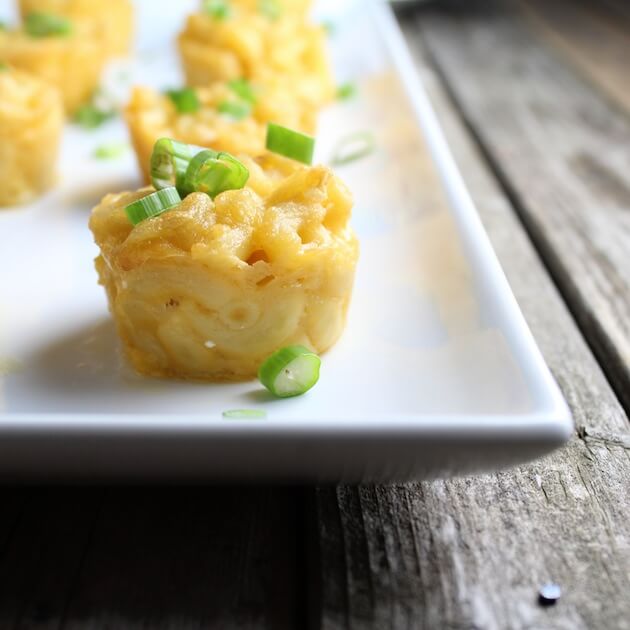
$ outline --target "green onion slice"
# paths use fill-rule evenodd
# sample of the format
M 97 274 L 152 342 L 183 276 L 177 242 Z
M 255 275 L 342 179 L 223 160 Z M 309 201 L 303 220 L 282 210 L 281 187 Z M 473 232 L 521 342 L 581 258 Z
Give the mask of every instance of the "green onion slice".
M 371 132 L 366 131 L 351 134 L 341 139 L 337 144 L 334 150 L 331 160 L 332 165 L 337 166 L 347 164 L 367 156 L 375 150 L 376 146 L 376 140 Z
M 167 90 L 166 94 L 171 100 L 175 106 L 178 113 L 182 114 L 193 113 L 197 112 L 200 108 L 201 104 L 196 91 L 192 88 L 187 87 L 175 90 Z
M 231 16 L 231 8 L 228 0 L 204 0 L 202 7 L 202 11 L 213 18 L 220 21 L 227 19 Z
M 64 17 L 48 13 L 38 12 L 33 12 L 26 16 L 23 24 L 25 32 L 32 37 L 65 36 L 72 34 L 72 25 L 71 21 Z
M 260 13 L 271 20 L 276 20 L 281 17 L 282 13 L 283 13 L 281 3 L 277 0 L 259 0 L 258 5 L 258 9 Z
M 2 62 L 0 62 L 0 72 L 4 71 L 8 71 L 8 66 L 6 63 Z
M 268 150 L 303 163 L 309 166 L 312 162 L 315 145 L 315 138 L 273 123 L 269 123 L 267 128 L 266 147 Z
M 348 82 L 338 86 L 336 96 L 337 94 L 337 99 L 343 101 L 351 99 L 355 97 L 357 93 L 357 88 L 355 84 L 350 82 Z
M 256 103 L 257 99 L 256 93 L 250 82 L 243 78 L 228 81 L 228 86 L 240 99 L 253 105 Z
M 235 409 L 231 410 L 227 410 L 222 413 L 223 417 L 227 419 L 261 419 L 266 418 L 266 412 L 261 410 L 241 409 Z
M 94 152 L 94 157 L 98 159 L 114 159 L 123 155 L 130 148 L 127 142 L 114 142 L 112 143 L 105 144 L 96 148 Z
M 160 138 L 154 146 L 150 163 L 150 169 L 152 184 L 158 190 L 170 187 L 176 186 L 181 195 L 185 197 L 184 186 L 184 176 L 192 158 L 204 149 L 198 146 L 185 144 L 169 138 Z
M 98 127 L 107 121 L 116 116 L 117 112 L 112 110 L 107 111 L 99 108 L 91 104 L 85 104 L 78 109 L 74 114 L 73 121 L 86 129 L 93 129 Z
M 236 190 L 244 187 L 249 177 L 249 171 L 242 163 L 229 153 L 204 150 L 197 154 L 191 159 L 184 177 L 183 189 L 184 195 L 193 192 L 202 192 L 207 194 L 212 198 L 227 190 Z
M 251 106 L 248 102 L 238 101 L 223 101 L 218 106 L 219 113 L 224 114 L 228 116 L 235 121 L 239 121 L 247 117 L 251 114 Z
M 175 187 L 172 187 L 159 190 L 126 206 L 125 211 L 128 218 L 133 225 L 137 225 L 144 220 L 157 216 L 174 207 L 180 203 L 181 199 Z
M 321 26 L 324 30 L 328 36 L 332 36 L 335 33 L 336 29 L 336 24 L 331 20 L 325 20 L 321 22 Z
M 318 355 L 302 346 L 296 345 L 283 348 L 271 355 L 259 368 L 258 377 L 261 383 L 274 395 L 281 398 L 293 397 L 304 394 L 314 386 L 319 379 L 321 361 Z

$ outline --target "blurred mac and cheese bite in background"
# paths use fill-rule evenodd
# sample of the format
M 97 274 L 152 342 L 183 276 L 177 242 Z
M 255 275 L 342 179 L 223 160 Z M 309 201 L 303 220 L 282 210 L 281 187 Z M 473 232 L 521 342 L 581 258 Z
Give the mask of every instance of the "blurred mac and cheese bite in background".
M 358 255 L 358 243 L 349 223 L 352 199 L 347 187 L 325 166 L 308 167 L 272 154 L 242 160 L 250 175 L 246 187 L 219 193 L 214 199 L 202 192 L 193 192 L 161 214 L 132 225 L 125 208 L 153 192 L 152 188 L 106 196 L 93 211 L 90 226 L 101 252 L 95 263 L 128 358 L 139 373 L 156 376 L 216 380 L 237 380 L 255 377 L 260 364 L 273 352 L 286 345 L 301 344 L 319 353 L 333 345 L 344 329 Z
M 105 56 L 109 58 L 128 54 L 131 47 L 133 32 L 133 8 L 131 0 L 19 0 L 20 10 L 23 19 L 34 13 L 52 14 L 67 18 L 75 24 L 91 33 L 99 41 Z
M 263 85 L 267 83 L 275 84 L 282 79 L 290 93 L 290 98 L 307 104 L 315 108 L 320 108 L 332 100 L 335 90 L 327 58 L 325 30 L 320 26 L 311 24 L 301 17 L 285 12 L 275 19 L 260 11 L 239 10 L 235 6 L 227 16 L 219 17 L 203 10 L 189 16 L 185 27 L 178 40 L 180 54 L 187 83 L 192 86 L 206 86 L 218 81 L 226 81 L 243 78 Z
M 306 17 L 311 9 L 313 4 L 312 0 L 230 0 L 229 6 L 234 7 L 238 10 L 247 10 L 251 12 L 259 12 L 266 15 L 272 19 L 276 19 L 286 14 L 295 15 Z M 212 5 L 213 0 L 210 0 L 203 3 L 207 6 Z
M 105 60 L 100 42 L 88 28 L 79 27 L 66 18 L 47 14 L 29 14 L 20 28 L 12 30 L 0 30 L 0 62 L 28 72 L 39 77 L 58 88 L 61 93 L 66 113 L 71 115 L 80 106 L 91 98 L 98 85 Z
M 314 133 L 316 121 L 316 110 L 290 98 L 291 94 L 281 85 L 267 84 L 261 87 L 243 80 L 236 80 L 231 82 L 219 82 L 204 88 L 189 88 L 171 92 L 169 96 L 147 88 L 135 88 L 125 112 L 125 118 L 145 181 L 149 181 L 149 163 L 154 144 L 159 138 L 168 137 L 187 143 L 207 147 L 236 154 L 258 155 L 265 151 L 266 124 L 271 121 L 308 133 Z
M 0 206 L 24 204 L 35 199 L 54 184 L 56 177 L 56 164 L 63 122 L 63 109 L 61 97 L 57 89 L 29 74 L 0 64 Z

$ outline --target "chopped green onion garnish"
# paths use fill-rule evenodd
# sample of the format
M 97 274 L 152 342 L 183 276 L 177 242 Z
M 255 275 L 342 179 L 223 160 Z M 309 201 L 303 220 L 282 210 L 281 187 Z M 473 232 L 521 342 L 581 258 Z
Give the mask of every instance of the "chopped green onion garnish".
M 99 126 L 108 120 L 116 116 L 116 112 L 111 110 L 108 111 L 100 109 L 91 104 L 87 104 L 80 107 L 75 113 L 73 118 L 74 122 L 87 129 L 92 129 Z
M 0 62 L 0 71 L 4 71 L 8 70 L 8 65 L 6 63 Z
M 154 145 L 150 163 L 150 169 L 152 184 L 158 190 L 170 187 L 176 186 L 181 196 L 185 196 L 184 187 L 184 178 L 188 167 L 193 157 L 204 149 L 200 147 L 183 143 L 167 138 L 161 138 Z
M 166 91 L 166 94 L 171 100 L 180 114 L 193 113 L 197 112 L 201 106 L 197 93 L 193 88 L 186 87 L 178 90 L 170 90 Z
M 326 33 L 326 34 L 330 36 L 334 34 L 336 27 L 335 23 L 331 20 L 326 20 L 321 22 L 322 27 Z
M 236 121 L 242 120 L 251 114 L 251 106 L 248 102 L 238 101 L 223 101 L 218 106 L 218 111 L 222 114 L 224 114 Z
M 203 150 L 192 158 L 184 177 L 183 192 L 187 194 L 194 192 L 202 192 L 208 194 L 212 199 L 223 191 L 240 189 L 244 187 L 249 177 L 249 171 L 242 163 L 229 153 Z
M 5 22 L 1 21 L 0 22 L 0 31 L 3 31 L 7 29 L 7 26 Z
M 26 33 L 32 37 L 66 36 L 72 33 L 72 24 L 67 18 L 48 13 L 36 12 L 27 15 L 24 21 L 24 29 Z
M 253 105 L 256 103 L 257 99 L 256 93 L 250 82 L 246 79 L 240 78 L 228 82 L 228 87 L 241 99 Z
M 181 199 L 175 187 L 172 187 L 159 190 L 125 207 L 126 216 L 134 226 L 147 219 L 157 216 L 179 204 Z
M 362 158 L 373 152 L 376 146 L 375 138 L 371 132 L 359 132 L 349 135 L 341 139 L 338 143 L 333 153 L 330 163 L 336 166 L 346 164 Z
M 204 0 L 202 8 L 203 12 L 209 15 L 216 20 L 224 20 L 231 16 L 231 8 L 228 0 Z
M 266 17 L 272 20 L 278 19 L 282 14 L 282 7 L 279 0 L 259 0 L 258 5 L 259 12 Z
M 312 162 L 315 145 L 315 138 L 273 123 L 269 123 L 267 128 L 266 147 L 268 150 L 303 163 L 309 166 Z
M 198 146 L 185 144 L 168 138 L 162 138 L 155 143 L 151 158 L 151 176 L 154 187 L 159 190 L 175 186 L 182 198 L 193 192 L 204 192 L 213 198 L 218 194 L 227 190 L 243 188 L 249 177 L 249 171 L 242 163 L 229 153 L 212 151 Z
M 129 144 L 125 142 L 118 142 L 116 143 L 111 143 L 102 145 L 96 148 L 94 152 L 94 157 L 100 159 L 113 159 L 119 157 L 129 150 Z
M 338 86 L 337 91 L 337 100 L 348 100 L 355 97 L 357 93 L 357 88 L 355 84 L 349 82 Z
M 318 381 L 321 361 L 318 355 L 302 346 L 296 345 L 283 348 L 271 355 L 259 368 L 258 377 L 261 383 L 275 396 L 283 398 L 302 395 L 312 388 Z
M 228 410 L 223 412 L 223 417 L 227 419 L 258 419 L 265 418 L 267 414 L 265 411 L 260 410 L 238 409 Z

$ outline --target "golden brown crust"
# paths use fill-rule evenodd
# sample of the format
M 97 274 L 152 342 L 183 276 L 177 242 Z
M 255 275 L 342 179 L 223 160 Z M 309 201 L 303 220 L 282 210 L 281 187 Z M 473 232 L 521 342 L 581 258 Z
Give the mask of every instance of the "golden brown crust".
M 34 12 L 42 12 L 67 17 L 84 30 L 89 30 L 99 42 L 107 57 L 126 55 L 130 51 L 133 29 L 133 8 L 130 0 L 19 0 L 20 10 L 23 17 Z
M 307 104 L 292 99 L 290 92 L 278 85 L 252 86 L 256 91 L 256 102 L 250 115 L 240 120 L 235 120 L 217 110 L 222 103 L 234 103 L 239 99 L 227 83 L 222 82 L 206 88 L 197 88 L 196 92 L 201 104 L 200 110 L 192 114 L 179 114 L 169 98 L 149 88 L 135 88 L 125 112 L 125 118 L 145 181 L 149 182 L 149 163 L 154 144 L 160 137 L 168 137 L 190 144 L 209 147 L 234 154 L 258 155 L 265 151 L 266 123 L 273 122 L 308 133 L 313 133 L 315 128 L 316 110 Z
M 281 14 L 286 13 L 305 17 L 312 7 L 312 0 L 274 0 L 273 5 L 277 4 Z M 261 0 L 231 0 L 230 5 L 239 10 L 247 11 L 255 13 L 260 12 Z
M 301 343 L 323 353 L 341 334 L 351 293 L 359 246 L 348 223 L 353 200 L 342 182 L 327 167 L 302 167 L 274 155 L 256 159 L 242 158 L 253 175 L 247 189 L 224 192 L 213 201 L 201 192 L 189 195 L 178 207 L 134 227 L 127 221 L 123 207 L 152 189 L 107 196 L 93 211 L 90 226 L 101 251 L 97 267 L 128 355 L 138 371 L 146 374 L 215 380 L 251 378 L 265 357 L 284 344 Z
M 317 108 L 329 102 L 335 92 L 326 54 L 325 33 L 322 27 L 307 23 L 302 17 L 287 13 L 277 20 L 271 20 L 257 12 L 243 11 L 233 19 L 217 20 L 203 13 L 192 14 L 178 40 L 179 48 L 188 84 L 195 86 L 209 85 L 216 81 L 226 81 L 238 78 L 245 78 L 264 84 L 282 80 L 291 92 L 291 98 L 304 101 Z
M 98 84 L 105 59 L 98 41 L 87 33 L 82 32 L 62 37 L 47 37 L 35 38 L 27 35 L 22 31 L 0 31 L 0 61 L 34 75 L 58 88 L 62 95 L 65 109 L 68 114 L 72 114 L 79 106 L 89 100 Z
M 21 204 L 31 201 L 52 186 L 56 178 L 56 163 L 63 121 L 63 108 L 60 95 L 55 88 L 26 73 L 11 68 L 0 71 L 0 163 L 0 207 Z

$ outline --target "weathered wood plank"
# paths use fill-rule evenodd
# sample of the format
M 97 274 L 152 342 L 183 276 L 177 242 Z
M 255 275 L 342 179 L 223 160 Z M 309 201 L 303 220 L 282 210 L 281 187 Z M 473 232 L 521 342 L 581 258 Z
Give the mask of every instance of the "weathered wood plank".
M 25 498 L 22 492 L 18 489 L 1 489 L 0 494 L 0 561 L 9 547 L 24 507 L 25 502 Z
M 94 489 L 88 497 L 77 491 L 21 488 L 10 489 L 2 488 L 2 495 L 19 493 L 24 503 L 19 519 L 0 559 L 0 628 L 20 628 L 57 629 L 62 616 L 67 595 L 80 568 L 85 547 L 88 541 L 100 500 L 100 492 Z
M 521 0 L 519 6 L 525 13 L 540 36 L 559 52 L 599 89 L 613 101 L 630 112 L 630 80 L 628 76 L 628 62 L 630 58 L 630 12 L 623 13 L 601 2 L 590 0 L 555 0 L 551 2 L 544 0 Z
M 627 595 L 630 584 L 630 457 L 625 441 L 630 439 L 627 418 L 504 194 L 486 167 L 423 54 L 416 20 L 408 16 L 404 22 L 407 36 L 478 208 L 525 316 L 572 409 L 580 431 L 568 447 L 541 461 L 509 472 L 481 477 L 388 487 L 320 488 L 317 493 L 323 591 L 320 623 L 327 629 L 353 628 L 481 629 L 485 630 L 538 629 L 630 628 L 630 605 Z M 537 588 L 551 578 L 561 584 L 565 593 L 557 607 L 542 609 L 537 603 Z M 433 37 L 445 36 L 445 47 L 461 36 L 466 39 L 466 24 L 464 19 L 446 34 L 444 25 Z M 433 14 L 423 14 L 422 23 L 428 29 L 434 26 Z
M 622 16 L 626 18 L 630 18 L 630 7 L 625 0 L 603 0 L 602 4 L 619 16 Z
M 626 409 L 630 409 L 630 165 L 630 118 L 614 106 L 559 57 L 542 44 L 514 4 L 477 0 L 447 11 L 427 13 L 421 22 L 430 53 L 460 108 L 515 203 L 521 218 Z
M 294 628 L 298 602 L 296 571 L 297 537 L 295 500 L 298 490 L 235 488 L 21 489 L 28 502 L 15 534 L 0 561 L 0 629 L 65 629 L 207 628 Z

